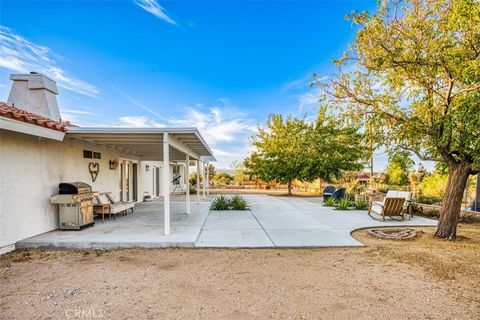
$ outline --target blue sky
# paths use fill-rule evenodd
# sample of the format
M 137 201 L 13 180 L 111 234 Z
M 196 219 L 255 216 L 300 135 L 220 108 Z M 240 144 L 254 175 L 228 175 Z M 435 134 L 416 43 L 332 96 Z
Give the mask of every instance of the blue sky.
M 121 1 L 1 1 L 0 58 L 0 100 L 6 101 L 10 86 L 9 73 L 39 71 L 57 80 L 60 87 L 59 102 L 63 118 L 84 126 L 196 126 L 211 146 L 218 160 L 217 167 L 228 168 L 231 161 L 243 159 L 249 152 L 249 139 L 258 124 L 263 124 L 271 112 L 314 118 L 317 111 L 318 90 L 307 85 L 313 72 L 324 76 L 336 71 L 330 61 L 339 57 L 355 36 L 355 29 L 343 17 L 353 10 L 374 10 L 376 1 L 186 1 L 125 0 Z M 385 167 L 385 155 L 378 151 L 375 160 L 376 170 Z

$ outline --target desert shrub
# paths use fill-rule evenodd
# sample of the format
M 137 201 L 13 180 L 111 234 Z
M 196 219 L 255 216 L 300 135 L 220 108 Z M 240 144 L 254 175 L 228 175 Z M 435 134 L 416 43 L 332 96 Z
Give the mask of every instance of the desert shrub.
M 355 197 L 355 193 L 350 192 L 346 192 L 345 198 L 346 197 L 347 197 L 351 199 L 354 199 Z
M 340 199 L 337 204 L 336 209 L 339 210 L 346 210 L 350 208 L 353 204 L 353 202 L 350 197 L 345 197 L 341 199 Z
M 248 210 L 248 204 L 246 200 L 246 199 L 241 196 L 237 195 L 235 195 L 231 197 L 230 202 L 230 208 L 233 210 Z
M 355 205 L 354 203 L 356 209 L 359 210 L 367 210 L 368 208 L 368 202 L 366 200 L 362 199 L 358 199 L 355 203 Z
M 216 182 L 221 185 L 230 185 L 233 180 L 233 177 L 229 174 L 225 172 L 217 172 L 212 179 L 213 182 Z
M 230 206 L 230 202 L 231 202 L 229 198 L 222 195 L 218 195 L 213 201 L 211 206 L 211 210 L 229 210 Z
M 324 206 L 331 207 L 333 207 L 337 205 L 337 200 L 334 198 L 331 197 L 327 198 L 324 202 Z
M 440 211 L 435 209 L 428 209 L 430 210 L 426 210 L 423 212 L 423 216 L 434 218 L 439 218 L 440 216 Z
M 412 213 L 416 214 L 421 213 L 423 212 L 422 207 L 418 204 L 420 203 L 414 202 L 413 202 L 409 205 L 411 206 L 410 209 L 412 212 Z

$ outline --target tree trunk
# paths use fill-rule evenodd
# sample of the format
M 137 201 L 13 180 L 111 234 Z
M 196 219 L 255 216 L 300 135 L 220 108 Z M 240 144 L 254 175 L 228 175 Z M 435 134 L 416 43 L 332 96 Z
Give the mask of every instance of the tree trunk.
M 292 190 L 292 181 L 288 181 L 288 194 L 291 195 L 292 195 L 291 188 Z
M 456 239 L 456 232 L 457 224 L 460 213 L 463 195 L 467 180 L 470 174 L 470 164 L 467 162 L 461 162 L 449 167 L 450 172 L 448 178 L 446 189 L 443 199 L 443 206 L 441 212 L 437 230 L 434 236 L 440 238 L 451 240 Z

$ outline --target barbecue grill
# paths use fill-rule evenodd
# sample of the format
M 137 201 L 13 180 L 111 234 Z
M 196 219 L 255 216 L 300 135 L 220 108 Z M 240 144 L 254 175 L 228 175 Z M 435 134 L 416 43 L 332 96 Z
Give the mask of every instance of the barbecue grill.
M 94 224 L 93 215 L 93 199 L 97 194 L 91 190 L 91 186 L 82 182 L 72 182 L 68 183 L 59 183 L 59 194 L 51 197 L 51 204 L 59 204 L 59 223 L 60 229 L 73 230 L 78 230 L 85 226 L 92 225 Z

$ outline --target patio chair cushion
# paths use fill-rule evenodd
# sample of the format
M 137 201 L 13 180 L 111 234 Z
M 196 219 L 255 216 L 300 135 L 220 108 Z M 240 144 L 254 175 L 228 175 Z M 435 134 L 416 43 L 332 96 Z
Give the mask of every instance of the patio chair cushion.
M 372 212 L 376 213 L 377 215 L 381 215 L 382 210 L 383 206 L 383 203 L 381 202 L 373 202 L 371 207 L 370 210 Z
M 104 194 L 99 194 L 97 197 L 98 203 L 102 205 L 109 204 L 111 204 L 112 203 L 108 197 Z
M 127 210 L 127 207 L 121 203 L 115 203 L 117 204 L 112 204 L 111 207 L 112 213 L 116 214 Z
M 134 203 L 132 202 L 122 202 L 117 199 L 113 194 L 112 192 L 107 192 L 106 195 L 113 204 L 121 204 L 125 206 L 126 210 L 134 208 Z
M 398 191 L 394 190 L 388 190 L 386 196 L 387 197 L 397 197 L 398 193 Z
M 112 192 L 106 192 L 105 194 L 113 204 L 114 203 L 120 202 L 113 194 Z
M 399 197 L 403 198 L 407 201 L 410 201 L 412 196 L 412 193 L 410 192 L 404 191 L 400 191 L 398 192 L 397 193 L 397 197 Z
M 116 203 L 118 204 L 110 204 L 109 208 L 110 208 L 112 214 L 115 214 L 123 212 L 127 210 L 127 207 L 124 205 L 120 203 Z M 100 207 L 94 207 L 94 213 L 98 214 L 102 213 L 102 208 Z M 104 212 L 105 214 L 109 214 L 110 213 L 109 209 L 105 209 Z

